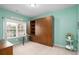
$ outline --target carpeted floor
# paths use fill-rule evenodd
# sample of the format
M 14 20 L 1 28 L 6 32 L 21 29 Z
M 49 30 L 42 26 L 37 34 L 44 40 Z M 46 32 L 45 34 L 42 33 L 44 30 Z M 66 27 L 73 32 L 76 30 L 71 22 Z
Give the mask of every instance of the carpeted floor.
M 55 47 L 49 47 L 38 43 L 32 42 L 27 42 L 27 44 L 26 42 L 24 46 L 22 45 L 18 45 L 14 46 L 13 50 L 13 54 L 16 55 L 76 55 L 76 52 L 70 51 L 63 48 L 58 47 L 54 46 Z

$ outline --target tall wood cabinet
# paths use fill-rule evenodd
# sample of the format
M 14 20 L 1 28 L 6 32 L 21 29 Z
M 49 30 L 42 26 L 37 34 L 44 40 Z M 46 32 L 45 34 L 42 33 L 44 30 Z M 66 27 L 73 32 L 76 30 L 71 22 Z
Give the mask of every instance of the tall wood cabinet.
M 32 21 L 30 21 L 30 30 L 31 40 L 35 42 L 43 44 L 49 46 L 53 46 L 54 36 L 54 19 L 50 16 L 47 17 L 36 19 Z

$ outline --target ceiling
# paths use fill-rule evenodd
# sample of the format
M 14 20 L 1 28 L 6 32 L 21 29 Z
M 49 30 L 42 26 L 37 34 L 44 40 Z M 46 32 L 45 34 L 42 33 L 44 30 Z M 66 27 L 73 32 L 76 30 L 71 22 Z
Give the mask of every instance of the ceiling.
M 1 4 L 0 7 L 14 12 L 27 16 L 35 16 L 45 13 L 53 11 L 59 10 L 73 6 L 75 5 L 73 4 L 39 4 L 36 8 L 34 7 L 30 7 L 30 5 L 28 4 Z

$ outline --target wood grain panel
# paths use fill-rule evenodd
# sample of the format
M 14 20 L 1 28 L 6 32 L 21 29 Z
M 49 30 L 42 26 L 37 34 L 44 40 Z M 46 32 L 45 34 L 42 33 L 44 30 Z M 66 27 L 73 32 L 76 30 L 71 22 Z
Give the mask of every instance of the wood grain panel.
M 36 42 L 49 46 L 53 46 L 54 34 L 54 19 L 50 16 L 42 18 L 40 18 L 35 20 L 35 35 L 31 35 L 32 37 L 32 41 Z
M 41 18 L 37 20 L 36 21 L 36 34 L 38 38 L 38 41 L 42 44 L 49 45 L 47 46 L 52 46 L 52 42 L 53 44 L 52 39 L 52 18 L 51 17 L 47 17 L 45 18 Z
M 0 49 L 0 55 L 13 55 L 13 47 L 11 46 L 12 47 L 3 48 L 5 49 Z

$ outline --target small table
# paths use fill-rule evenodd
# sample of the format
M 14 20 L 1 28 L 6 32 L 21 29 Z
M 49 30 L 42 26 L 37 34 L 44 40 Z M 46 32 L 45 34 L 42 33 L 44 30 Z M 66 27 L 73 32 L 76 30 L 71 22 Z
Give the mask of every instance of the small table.
M 0 41 L 0 55 L 13 55 L 13 44 L 5 40 L 1 40 L 3 41 Z

